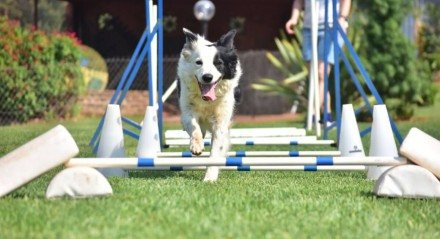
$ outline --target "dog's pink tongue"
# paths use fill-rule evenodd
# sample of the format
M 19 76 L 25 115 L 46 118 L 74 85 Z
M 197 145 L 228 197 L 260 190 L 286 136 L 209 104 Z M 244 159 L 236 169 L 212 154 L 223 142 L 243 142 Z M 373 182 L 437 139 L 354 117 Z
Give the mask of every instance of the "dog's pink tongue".
M 216 100 L 216 98 L 215 89 L 217 84 L 202 84 L 200 85 L 201 89 L 202 99 L 206 101 L 212 101 Z

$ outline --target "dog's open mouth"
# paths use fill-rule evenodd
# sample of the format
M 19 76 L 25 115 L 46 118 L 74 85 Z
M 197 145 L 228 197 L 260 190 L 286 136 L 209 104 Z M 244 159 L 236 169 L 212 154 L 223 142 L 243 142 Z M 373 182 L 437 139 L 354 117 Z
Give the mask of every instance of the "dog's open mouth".
M 210 84 L 201 84 L 199 81 L 198 84 L 201 92 L 202 98 L 205 101 L 214 101 L 217 99 L 215 91 L 216 87 L 219 82 L 219 80 L 214 83 Z

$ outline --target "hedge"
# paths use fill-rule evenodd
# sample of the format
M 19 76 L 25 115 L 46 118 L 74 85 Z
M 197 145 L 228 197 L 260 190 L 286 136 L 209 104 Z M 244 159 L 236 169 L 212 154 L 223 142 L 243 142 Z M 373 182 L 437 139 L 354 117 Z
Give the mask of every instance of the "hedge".
M 41 31 L 19 27 L 18 22 L 11 21 L 4 17 L 0 17 L 0 72 L 0 116 L 0 123 L 21 123 L 37 118 L 67 117 L 73 115 L 76 108 L 75 102 L 84 89 L 80 66 L 80 55 L 79 43 L 72 35 L 60 33 L 47 34 Z

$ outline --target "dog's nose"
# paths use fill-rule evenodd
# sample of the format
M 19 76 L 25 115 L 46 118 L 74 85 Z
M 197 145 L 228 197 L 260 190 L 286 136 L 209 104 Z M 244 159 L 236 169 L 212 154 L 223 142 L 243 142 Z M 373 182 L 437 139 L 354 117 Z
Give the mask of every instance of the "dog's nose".
M 211 74 L 205 74 L 202 76 L 202 80 L 207 83 L 210 83 L 213 79 L 213 75 Z

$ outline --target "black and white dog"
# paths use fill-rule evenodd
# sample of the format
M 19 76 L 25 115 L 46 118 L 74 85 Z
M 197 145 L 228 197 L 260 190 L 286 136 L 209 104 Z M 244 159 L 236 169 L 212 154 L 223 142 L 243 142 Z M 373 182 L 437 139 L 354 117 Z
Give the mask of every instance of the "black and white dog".
M 204 138 L 206 131 L 210 131 L 212 135 L 211 144 L 211 157 L 226 157 L 226 154 L 229 149 L 229 129 L 234 110 L 235 104 L 239 95 L 238 85 L 242 72 L 239 60 L 233 44 L 236 31 L 232 30 L 225 34 L 216 42 L 207 41 L 204 37 L 197 35 L 186 29 L 182 29 L 186 37 L 186 42 L 182 50 L 178 64 L 177 74 L 179 79 L 179 102 L 181 113 L 181 120 L 184 130 L 190 135 L 190 151 L 195 155 L 200 155 L 204 148 Z M 215 181 L 218 179 L 219 167 L 208 167 L 204 181 Z

